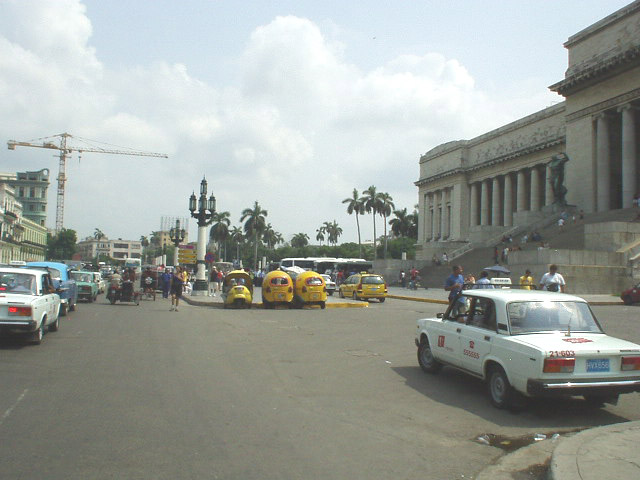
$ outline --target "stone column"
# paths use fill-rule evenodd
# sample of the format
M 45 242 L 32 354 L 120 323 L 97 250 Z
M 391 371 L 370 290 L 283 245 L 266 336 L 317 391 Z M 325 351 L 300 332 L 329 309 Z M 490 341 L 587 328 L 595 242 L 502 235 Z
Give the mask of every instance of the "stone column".
M 519 170 L 517 173 L 517 180 L 516 189 L 517 193 L 516 206 L 516 211 L 520 212 L 524 211 L 525 207 L 526 193 L 525 183 L 526 179 L 524 170 Z
M 441 210 L 440 206 L 442 197 L 442 191 L 438 191 L 434 193 L 434 239 L 439 239 L 441 236 L 440 225 L 441 227 Z
M 431 239 L 430 209 L 431 207 L 431 193 L 425 193 L 423 197 L 423 222 L 424 220 L 423 233 L 424 231 L 423 238 L 424 239 L 423 243 L 425 243 Z
M 447 195 L 448 189 L 446 188 L 442 190 L 442 199 L 441 206 L 442 204 L 441 219 L 441 226 L 440 230 L 441 234 L 441 239 L 448 237 L 448 226 L 449 218 L 447 206 Z
M 553 204 L 554 198 L 553 189 L 551 183 L 551 168 L 548 164 L 545 169 L 545 178 L 544 182 L 545 188 L 545 206 L 549 206 Z
M 596 172 L 597 190 L 596 199 L 597 211 L 606 211 L 610 209 L 610 150 L 608 116 L 604 113 L 600 113 L 596 118 L 597 123 L 596 146 Z
M 483 180 L 481 184 L 481 191 L 480 210 L 481 216 L 480 225 L 484 226 L 488 225 L 489 203 L 488 180 Z
M 478 225 L 478 210 L 477 187 L 477 183 L 475 182 L 470 185 L 470 226 L 472 227 Z
M 505 226 L 512 226 L 513 222 L 513 198 L 512 183 L 512 179 L 511 174 L 507 173 L 504 178 L 504 199 L 503 204 L 504 208 L 503 215 L 503 222 Z
M 492 215 L 491 224 L 494 226 L 500 226 L 501 222 L 500 215 L 501 208 L 500 197 L 500 186 L 499 177 L 495 176 L 492 181 Z
M 619 109 L 622 113 L 622 204 L 623 208 L 629 208 L 633 206 L 633 199 L 637 192 L 636 153 L 636 137 L 635 108 L 628 104 L 623 106 Z
M 537 168 L 533 167 L 530 172 L 531 177 L 530 200 L 530 211 L 540 211 L 540 193 L 539 172 Z

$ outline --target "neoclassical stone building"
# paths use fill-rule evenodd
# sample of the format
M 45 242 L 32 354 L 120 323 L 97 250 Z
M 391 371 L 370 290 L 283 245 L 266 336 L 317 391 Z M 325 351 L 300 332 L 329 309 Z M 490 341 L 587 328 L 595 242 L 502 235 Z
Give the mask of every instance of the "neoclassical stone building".
M 426 261 L 434 253 L 459 251 L 469 245 L 489 245 L 507 232 L 543 219 L 559 209 L 554 203 L 549 163 L 554 155 L 565 152 L 570 159 L 565 165 L 566 201 L 587 213 L 631 207 L 634 195 L 639 191 L 640 120 L 638 110 L 640 103 L 640 0 L 637 0 L 569 38 L 564 46 L 568 49 L 569 65 L 564 79 L 549 88 L 565 97 L 565 101 L 470 140 L 455 141 L 437 146 L 420 158 L 419 199 L 419 256 Z

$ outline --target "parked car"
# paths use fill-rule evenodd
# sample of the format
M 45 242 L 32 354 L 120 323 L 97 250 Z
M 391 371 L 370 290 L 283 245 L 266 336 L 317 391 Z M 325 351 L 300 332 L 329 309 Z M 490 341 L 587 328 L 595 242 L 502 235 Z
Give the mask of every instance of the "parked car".
M 620 297 L 626 305 L 631 305 L 640 302 L 640 283 L 622 292 L 621 297 Z
M 54 283 L 49 273 L 43 269 L 0 267 L 0 334 L 17 334 L 26 335 L 35 344 L 40 344 L 46 331 L 57 331 L 59 327 L 59 317 L 61 302 L 60 297 L 55 291 Z
M 445 365 L 457 368 L 486 381 L 490 400 L 497 408 L 507 408 L 516 403 L 519 396 L 533 397 L 552 396 L 584 396 L 585 400 L 595 406 L 617 402 L 619 394 L 640 391 L 640 345 L 606 335 L 585 300 L 571 295 L 543 291 L 504 289 L 466 289 L 450 305 L 444 314 L 418 320 L 415 341 L 418 351 L 418 363 L 426 373 L 436 373 Z
M 322 278 L 325 280 L 327 295 L 332 296 L 333 294 L 336 290 L 337 289 L 336 284 L 331 278 L 331 276 L 326 274 L 321 274 Z
M 86 301 L 90 303 L 94 302 L 96 300 L 98 293 L 98 286 L 95 282 L 93 272 L 85 271 L 75 271 L 71 271 L 71 276 L 76 282 L 78 294 L 78 299 Z
M 275 308 L 276 304 L 291 306 L 293 299 L 293 282 L 291 278 L 286 272 L 279 270 L 273 270 L 264 277 L 261 290 L 262 296 L 262 301 L 264 308 Z
M 361 273 L 350 275 L 340 286 L 339 293 L 340 298 L 347 298 L 351 297 L 355 300 L 363 300 L 378 299 L 381 303 L 385 301 L 388 290 L 387 285 L 383 277 L 377 274 Z
M 59 294 L 61 301 L 60 315 L 65 316 L 68 311 L 75 311 L 77 303 L 78 294 L 76 282 L 70 277 L 70 267 L 65 264 L 56 262 L 45 262 L 28 262 L 26 266 L 31 268 L 36 267 L 44 268 L 49 272 L 54 284 L 57 293 Z

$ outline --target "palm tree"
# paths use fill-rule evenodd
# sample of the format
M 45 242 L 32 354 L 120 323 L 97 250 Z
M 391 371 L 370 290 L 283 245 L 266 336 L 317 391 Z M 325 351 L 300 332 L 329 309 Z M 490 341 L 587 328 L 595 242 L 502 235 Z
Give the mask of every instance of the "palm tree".
M 347 213 L 350 215 L 354 213 L 356 218 L 358 237 L 359 252 L 359 256 L 362 257 L 361 237 L 359 225 L 359 220 L 358 216 L 364 213 L 364 207 L 362 198 L 359 195 L 358 191 L 355 187 L 352 193 L 352 197 L 344 199 L 342 202 L 343 204 L 347 203 Z
M 337 223 L 335 219 L 332 223 L 328 223 L 326 229 L 328 236 L 328 241 L 335 246 L 337 244 L 339 236 L 341 235 L 343 231 L 341 227 Z
M 386 261 L 387 255 L 387 217 L 391 215 L 392 212 L 395 207 L 392 197 L 388 193 L 384 192 L 379 194 L 380 201 L 380 205 L 378 213 L 383 216 L 384 224 L 384 258 Z
M 230 213 L 226 211 L 222 212 L 215 212 L 213 215 L 213 220 L 214 222 L 210 231 L 210 239 L 215 242 L 216 242 L 218 251 L 218 257 L 221 258 L 220 252 L 221 248 L 221 244 L 227 244 L 225 243 L 229 236 L 230 217 Z M 225 257 L 226 255 L 226 247 L 225 249 Z
M 255 201 L 253 208 L 245 208 L 239 221 L 244 222 L 244 230 L 247 236 L 254 236 L 254 269 L 257 269 L 258 245 L 259 236 L 263 233 L 266 227 L 265 217 L 268 215 L 268 212 L 260 207 L 258 201 Z
M 274 249 L 276 245 L 282 241 L 282 236 L 272 228 L 272 226 L 270 223 L 266 225 L 265 230 L 263 234 L 263 240 L 267 245 L 269 249 Z
M 403 210 L 396 210 L 392 213 L 396 216 L 389 221 L 393 234 L 397 237 L 401 237 L 408 236 L 408 232 L 410 228 L 411 224 L 411 220 L 406 208 L 401 209 Z
M 363 192 L 364 209 L 368 213 L 372 213 L 373 221 L 373 225 L 374 259 L 375 261 L 377 253 L 376 250 L 376 225 L 375 218 L 381 207 L 380 196 L 375 186 L 371 185 L 368 189 Z
M 105 234 L 98 228 L 95 228 L 94 233 L 93 235 L 94 239 L 99 240 L 103 238 L 107 238 Z
M 245 237 L 241 228 L 237 226 L 231 228 L 229 234 L 229 238 L 236 243 L 236 260 L 240 261 L 240 254 L 239 252 L 240 246 L 243 242 Z
M 324 226 L 322 226 L 316 230 L 317 235 L 316 236 L 316 240 L 320 242 L 320 245 L 322 245 L 322 243 L 325 239 L 325 238 L 324 234 L 328 232 L 326 232 L 326 227 Z
M 413 238 L 417 239 L 418 233 L 418 220 L 419 218 L 418 205 L 416 204 L 413 211 L 409 216 L 410 222 L 410 227 L 407 232 L 407 236 Z
M 295 248 L 300 248 L 304 247 L 308 244 L 309 240 L 309 236 L 307 234 L 303 233 L 296 233 L 292 238 L 291 242 L 291 246 Z
M 146 249 L 149 245 L 149 241 L 147 236 L 140 236 L 140 241 L 143 251 L 143 263 L 145 260 L 146 256 L 148 252 L 145 252 Z

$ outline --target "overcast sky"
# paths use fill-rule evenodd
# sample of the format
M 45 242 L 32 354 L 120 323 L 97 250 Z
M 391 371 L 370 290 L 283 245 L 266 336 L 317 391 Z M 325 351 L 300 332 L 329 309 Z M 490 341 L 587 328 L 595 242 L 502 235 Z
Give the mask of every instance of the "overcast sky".
M 188 197 L 205 175 L 220 211 L 229 211 L 233 225 L 239 225 L 240 212 L 257 201 L 268 211 L 267 221 L 288 240 L 297 232 L 307 233 L 314 242 L 316 229 L 324 222 L 336 220 L 345 231 L 340 241 L 357 241 L 355 217 L 347 215 L 342 200 L 372 185 L 392 196 L 397 207 L 412 210 L 417 201 L 418 157 L 442 142 L 470 138 L 563 100 L 546 87 L 562 79 L 568 63 L 563 43 L 572 35 L 630 2 L 613 0 L 450 1 L 218 0 L 0 0 L 0 141 L 28 141 L 64 132 L 110 145 L 169 154 L 169 159 L 86 153 L 69 159 L 64 221 L 84 239 L 98 227 L 111 238 L 136 239 L 160 228 L 161 216 L 188 216 Z M 0 171 L 9 172 L 50 168 L 51 174 L 48 226 L 55 226 L 57 158 L 51 150 L 18 147 L 14 152 L 0 147 Z M 371 217 L 361 219 L 363 239 L 372 239 Z M 195 223 L 190 224 L 191 238 L 195 238 Z

